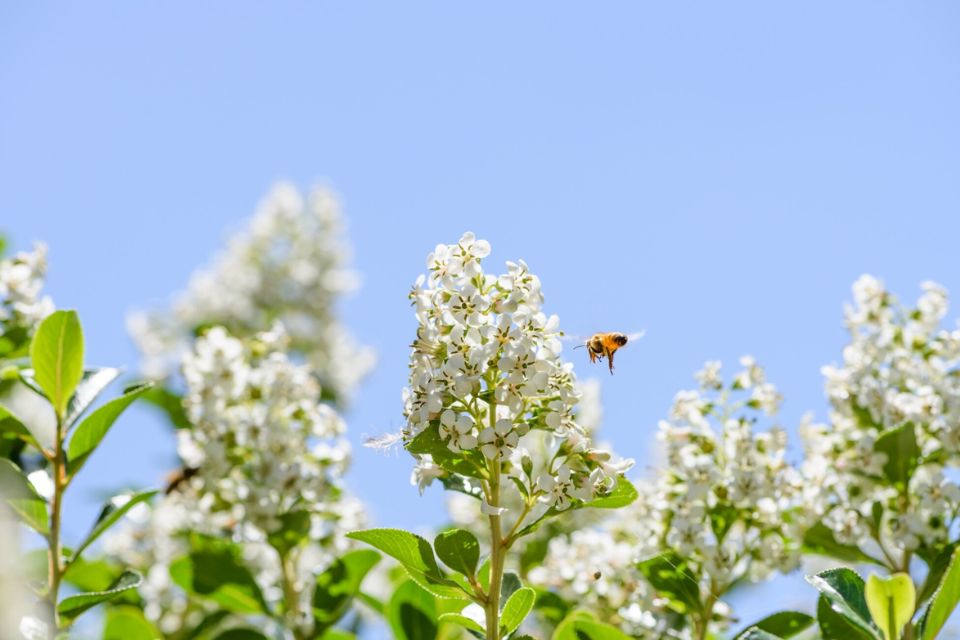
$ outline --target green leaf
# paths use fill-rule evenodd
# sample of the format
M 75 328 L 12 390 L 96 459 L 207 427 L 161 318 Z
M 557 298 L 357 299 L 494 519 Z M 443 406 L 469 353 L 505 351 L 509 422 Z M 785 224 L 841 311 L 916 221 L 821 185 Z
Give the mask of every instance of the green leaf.
M 917 599 L 917 608 L 929 599 L 940 585 L 943 576 L 949 567 L 955 551 L 960 547 L 960 542 L 955 542 L 945 546 L 937 553 L 927 560 L 928 565 L 928 571 Z
M 521 580 L 517 574 L 512 572 L 504 572 L 501 582 L 500 597 L 500 604 L 501 608 L 505 605 L 508 599 L 518 590 L 523 586 Z
M 64 415 L 68 402 L 83 374 L 83 357 L 84 349 L 82 329 L 76 311 L 56 311 L 42 321 L 38 327 L 31 344 L 30 355 L 35 378 L 58 415 Z
M 434 640 L 437 636 L 437 625 L 432 621 L 438 619 L 437 601 L 433 595 L 423 589 L 415 582 L 411 580 L 405 580 L 394 592 L 387 604 L 387 618 L 396 640 Z
M 355 634 L 339 629 L 333 628 L 327 630 L 320 636 L 320 640 L 358 640 Z
M 279 517 L 281 528 L 268 536 L 268 542 L 283 557 L 308 537 L 311 525 L 309 512 L 301 510 L 284 513 Z
M 437 597 L 459 599 L 464 599 L 469 597 L 457 583 L 445 577 L 439 567 L 429 542 L 421 537 L 406 531 L 397 529 L 369 529 L 348 533 L 347 537 L 369 544 L 399 561 L 410 576 L 421 586 Z
M 839 543 L 836 539 L 832 530 L 820 521 L 804 533 L 803 546 L 805 552 L 834 558 L 845 562 L 856 563 L 862 562 L 883 565 L 882 562 L 862 552 L 857 546 Z
M 670 599 L 674 607 L 682 613 L 691 613 L 700 611 L 702 607 L 700 597 L 699 580 L 691 571 L 686 561 L 674 552 L 670 551 L 640 562 L 637 566 L 641 573 L 659 594 Z
M 362 549 L 350 552 L 337 559 L 323 572 L 317 578 L 312 600 L 313 614 L 318 633 L 336 623 L 347 611 L 353 599 L 359 591 L 364 577 L 380 561 L 380 555 L 372 550 Z
M 139 573 L 132 571 L 126 571 L 105 591 L 83 593 L 64 598 L 57 606 L 57 610 L 61 618 L 70 621 L 74 620 L 84 612 L 96 605 L 116 598 L 125 592 L 136 588 L 143 581 Z
M 76 474 L 95 450 L 116 420 L 130 404 L 152 386 L 149 382 L 126 389 L 123 395 L 108 402 L 96 410 L 80 423 L 69 442 L 68 451 L 67 473 L 71 476 Z
M 512 633 L 517 629 L 532 609 L 536 600 L 536 592 L 531 587 L 522 587 L 514 592 L 506 602 L 501 613 L 501 626 L 506 629 L 507 634 Z
M 789 638 L 809 628 L 816 620 L 807 614 L 793 611 L 783 611 L 768 616 L 753 624 L 736 636 L 734 640 L 745 640 L 752 637 L 758 639 L 763 636 L 748 636 L 748 632 L 755 630 L 762 632 L 777 638 Z
M 763 630 L 756 627 L 750 627 L 743 632 L 738 638 L 738 640 L 782 640 L 782 638 L 769 632 Z
M 48 400 L 29 385 L 22 379 L 0 381 L 0 407 L 4 415 L 3 430 L 14 435 L 38 450 L 51 450 L 55 447 L 57 423 L 56 415 Z
M 87 560 L 80 558 L 70 563 L 62 579 L 82 592 L 101 591 L 107 589 L 123 572 L 122 568 L 103 559 Z M 46 558 L 44 558 L 44 575 L 42 579 L 46 580 Z M 64 548 L 63 555 L 69 555 L 69 551 Z M 135 594 L 130 593 L 127 597 Z
M 930 604 L 920 620 L 920 640 L 932 640 L 936 638 L 945 623 L 960 601 L 960 547 L 953 551 L 951 560 L 931 598 Z
M 534 607 L 538 615 L 555 627 L 565 618 L 571 609 L 571 605 L 556 593 L 542 589 L 537 589 L 537 598 Z
M 75 551 L 71 561 L 76 560 L 85 549 L 136 505 L 151 499 L 158 492 L 154 490 L 135 493 L 121 494 L 107 501 L 102 508 L 94 525 L 87 537 L 82 541 Z
M 848 622 L 871 637 L 880 640 L 879 630 L 873 625 L 864 594 L 865 585 L 861 577 L 852 570 L 845 568 L 837 568 L 828 570 L 806 578 L 808 582 L 820 591 L 827 599 L 831 608 Z
M 189 429 L 193 426 L 190 421 L 183 406 L 183 402 L 182 397 L 166 388 L 157 386 L 151 389 L 144 394 L 143 399 L 148 403 L 163 412 L 168 418 L 173 426 L 177 429 Z
M 621 475 L 617 479 L 616 484 L 611 492 L 595 499 L 581 503 L 577 508 L 593 508 L 614 509 L 624 507 L 634 502 L 637 498 L 639 494 L 634 486 L 626 477 Z
M 124 606 L 113 606 L 107 609 L 103 635 L 103 640 L 154 640 L 162 636 L 144 616 L 142 611 L 136 607 L 126 605 Z
M 871 574 L 867 580 L 865 590 L 865 597 L 868 609 L 874 622 L 881 630 L 886 640 L 899 640 L 904 625 L 908 623 L 913 616 L 916 593 L 914 585 L 910 576 L 904 573 L 897 573 L 887 578 L 882 578 L 875 574 Z
M 36 491 L 28 479 L 12 461 L 0 457 L 0 492 L 4 495 L 5 501 L 13 511 L 17 513 L 25 524 L 38 533 L 45 536 L 49 534 L 49 527 L 48 504 Z
M 209 638 L 211 633 L 225 620 L 230 618 L 232 614 L 228 611 L 222 610 L 218 610 L 205 616 L 186 636 L 186 640 L 196 640 Z
M 875 636 L 862 630 L 848 621 L 848 619 L 836 612 L 832 607 L 829 600 L 825 596 L 820 595 L 817 608 L 817 620 L 823 640 L 874 640 Z
M 430 454 L 434 462 L 447 471 L 475 478 L 483 478 L 482 470 L 483 466 L 479 463 L 482 457 L 479 453 L 471 451 L 456 453 L 452 452 L 439 434 L 439 422 L 436 421 L 422 431 L 405 446 L 410 453 L 421 455 Z
M 438 622 L 444 623 L 442 622 L 457 624 L 467 629 L 475 631 L 482 634 L 485 633 L 484 627 L 476 621 L 466 616 L 459 613 L 443 613 L 438 618 Z
M 69 401 L 64 419 L 64 427 L 68 430 L 90 406 L 95 400 L 120 374 L 120 369 L 105 367 L 106 368 L 90 369 L 84 371 L 81 379 Z
M 576 610 L 567 616 L 557 627 L 551 640 L 632 640 L 628 635 L 611 625 L 598 621 L 588 612 L 581 610 Z
M 207 538 L 195 537 L 193 541 L 194 549 L 189 555 L 173 562 L 170 566 L 171 577 L 176 584 L 190 593 L 212 600 L 226 609 L 238 613 L 269 613 L 269 608 L 252 574 L 242 563 L 239 557 L 239 550 L 234 544 Z
M 915 429 L 913 423 L 906 423 L 898 427 L 884 432 L 877 440 L 874 445 L 874 451 L 886 454 L 887 460 L 883 468 L 884 474 L 893 485 L 902 490 L 906 490 L 910 478 L 918 463 L 920 450 L 916 440 Z
M 434 546 L 438 557 L 451 569 L 469 577 L 474 577 L 479 562 L 480 546 L 476 537 L 468 531 L 461 529 L 452 529 L 440 533 L 435 539 Z

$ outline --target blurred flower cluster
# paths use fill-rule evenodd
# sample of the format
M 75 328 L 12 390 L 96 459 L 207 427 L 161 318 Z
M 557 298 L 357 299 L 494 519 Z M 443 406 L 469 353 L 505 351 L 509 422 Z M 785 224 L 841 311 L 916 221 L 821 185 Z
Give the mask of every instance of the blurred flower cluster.
M 211 265 L 193 274 L 186 291 L 178 295 L 169 311 L 133 314 L 127 324 L 143 357 L 142 367 L 146 376 L 160 380 L 175 372 L 181 354 L 188 350 L 195 335 L 208 326 L 221 325 L 238 338 L 269 330 L 276 321 L 282 323 L 288 335 L 290 351 L 304 357 L 330 397 L 343 402 L 373 365 L 374 355 L 369 348 L 359 346 L 336 316 L 336 303 L 342 295 L 355 289 L 359 278 L 347 266 L 349 255 L 339 203 L 327 189 L 316 188 L 305 199 L 293 185 L 283 183 L 276 185 L 260 205 L 248 228 L 233 236 Z
M 14 343 L 27 340 L 41 320 L 54 311 L 54 306 L 50 297 L 41 295 L 47 268 L 47 247 L 41 243 L 36 243 L 32 252 L 20 252 L 10 258 L 0 260 L 0 321 L 0 334 L 9 345 L 0 345 L 0 357 L 15 347 Z
M 922 285 L 923 292 L 913 309 L 903 305 L 875 278 L 864 275 L 853 285 L 854 303 L 846 308 L 845 319 L 852 341 L 844 348 L 842 365 L 823 367 L 831 409 L 829 425 L 807 424 L 804 429 L 808 502 L 841 543 L 868 547 L 885 555 L 892 564 L 909 566 L 909 554 L 915 550 L 928 559 L 947 543 L 960 515 L 960 488 L 950 470 L 960 465 L 960 329 L 947 330 L 940 327 L 949 307 L 946 289 L 929 281 Z M 904 470 L 901 478 L 893 467 L 899 465 Z M 891 555 L 901 552 L 897 562 Z
M 257 568 L 256 575 L 264 593 L 271 601 L 284 596 L 279 586 L 287 579 L 303 600 L 301 611 L 309 610 L 310 584 L 347 545 L 342 534 L 363 524 L 362 506 L 345 492 L 341 479 L 349 464 L 350 452 L 342 419 L 329 405 L 321 403 L 321 390 L 308 366 L 292 363 L 287 353 L 287 336 L 279 324 L 271 330 L 243 340 L 232 336 L 223 327 L 213 327 L 197 339 L 194 349 L 183 357 L 183 375 L 188 387 L 184 403 L 192 428 L 178 430 L 178 450 L 188 477 L 148 515 L 140 514 L 141 523 L 109 541 L 109 550 L 129 565 L 146 568 L 148 577 L 143 593 L 147 603 L 146 614 L 153 619 L 167 618 L 168 628 L 178 628 L 184 599 L 171 592 L 167 565 L 186 550 L 186 531 L 228 536 L 234 542 L 243 543 L 246 565 Z M 272 540 L 291 529 L 291 519 L 302 519 L 306 544 L 297 548 L 295 558 L 278 557 Z M 307 618 L 290 624 L 309 624 Z

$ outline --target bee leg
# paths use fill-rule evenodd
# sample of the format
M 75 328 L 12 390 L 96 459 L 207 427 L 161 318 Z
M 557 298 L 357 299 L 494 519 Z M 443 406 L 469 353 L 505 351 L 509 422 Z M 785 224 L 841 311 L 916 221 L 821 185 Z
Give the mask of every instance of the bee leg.
M 614 369 L 614 352 L 608 350 L 607 355 L 608 359 L 608 363 L 610 374 L 613 375 Z

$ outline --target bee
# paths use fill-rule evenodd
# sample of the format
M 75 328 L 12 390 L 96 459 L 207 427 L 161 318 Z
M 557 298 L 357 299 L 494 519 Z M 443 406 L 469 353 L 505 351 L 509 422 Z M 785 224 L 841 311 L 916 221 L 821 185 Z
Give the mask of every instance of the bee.
M 630 334 L 626 334 L 618 332 L 608 332 L 604 333 L 597 333 L 586 339 L 583 344 L 579 345 L 576 348 L 586 347 L 592 364 L 607 357 L 609 370 L 612 376 L 614 369 L 614 355 L 616 351 L 626 345 L 629 341 L 636 340 L 643 336 L 644 332 L 639 332 Z
M 192 467 L 182 467 L 173 471 L 167 476 L 166 481 L 165 494 L 168 495 L 172 493 L 182 486 L 188 481 L 199 473 L 200 469 Z

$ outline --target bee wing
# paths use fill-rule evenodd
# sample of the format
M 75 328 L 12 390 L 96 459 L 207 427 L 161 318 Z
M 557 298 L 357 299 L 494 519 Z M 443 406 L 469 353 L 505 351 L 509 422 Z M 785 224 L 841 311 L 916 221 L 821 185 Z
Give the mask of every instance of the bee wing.
M 627 334 L 628 343 L 633 341 L 638 340 L 644 336 L 646 332 L 645 330 L 641 330 L 641 331 L 633 333 Z
M 568 342 L 577 342 L 582 344 L 587 342 L 589 339 L 589 337 L 577 335 L 569 334 L 564 334 L 559 336 L 561 341 Z

